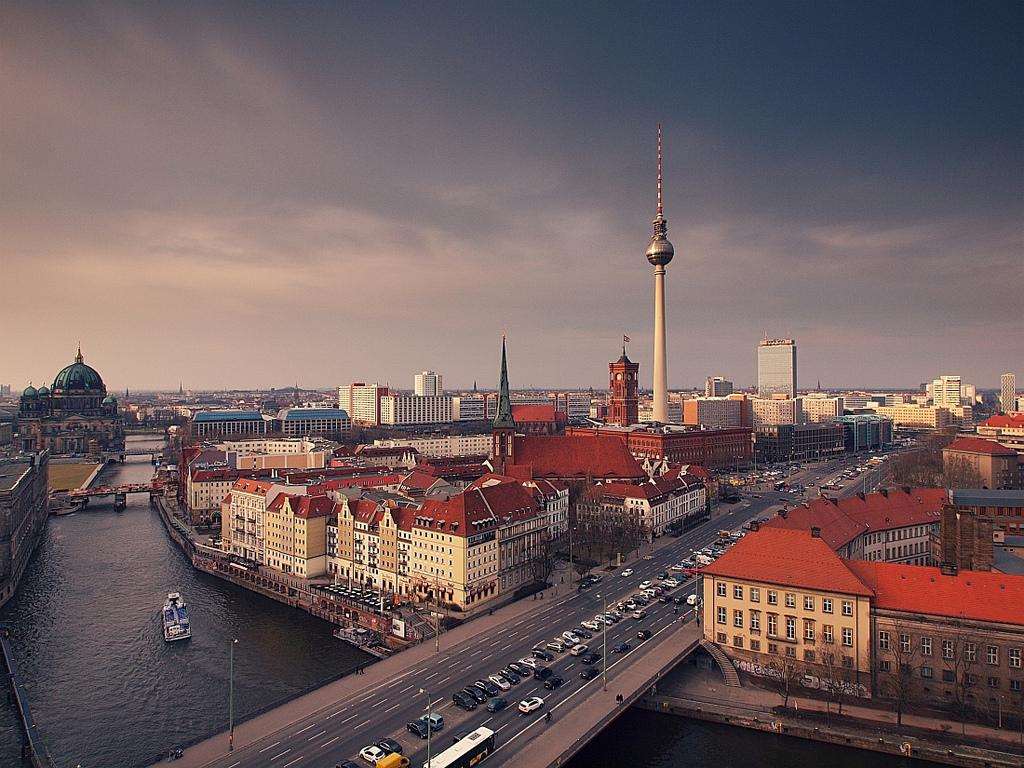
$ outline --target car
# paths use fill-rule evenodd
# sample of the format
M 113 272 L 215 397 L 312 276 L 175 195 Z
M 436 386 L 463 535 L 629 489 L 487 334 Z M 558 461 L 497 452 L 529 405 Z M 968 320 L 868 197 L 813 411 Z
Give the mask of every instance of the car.
M 527 677 L 532 674 L 533 665 L 526 664 L 519 661 L 509 663 L 509 667 L 522 677 Z M 534 661 L 531 658 L 530 661 Z
M 566 647 L 563 641 L 558 639 L 548 642 L 545 646 L 546 649 L 560 653 L 565 651 Z
M 573 656 L 580 656 L 586 653 L 589 649 L 586 644 L 578 644 L 573 646 L 570 650 L 570 654 Z
M 646 595 L 639 595 L 634 598 L 634 603 L 641 606 L 649 604 L 651 598 Z
M 597 620 L 588 620 L 581 622 L 581 627 L 595 632 L 599 630 L 600 626 Z
M 672 598 L 667 595 L 663 595 L 659 597 L 659 602 L 662 603 L 667 604 L 672 602 Z
M 570 646 L 579 643 L 580 638 L 575 632 L 571 631 L 567 631 L 562 633 L 561 639 L 566 643 L 570 644 Z
M 526 673 L 527 675 L 532 674 L 532 670 L 537 666 L 538 662 L 537 657 L 525 657 L 520 659 L 519 659 L 518 663 L 524 667 L 528 668 L 531 671 Z
M 377 761 L 388 756 L 377 744 L 371 744 L 359 750 L 359 757 L 365 760 L 372 765 L 377 765 Z
M 479 704 L 485 703 L 488 697 L 485 692 L 475 685 L 465 687 L 462 692 L 474 699 Z
M 488 712 L 495 713 L 505 709 L 508 705 L 508 701 L 502 697 L 492 697 L 487 703 L 486 708 Z
M 697 596 L 694 592 L 686 597 L 686 604 L 690 606 L 695 606 L 697 603 Z
M 671 589 L 676 588 L 680 585 L 679 581 L 675 579 L 670 577 L 670 578 L 663 580 L 662 586 Z
M 461 690 L 454 693 L 452 697 L 453 703 L 460 708 L 468 712 L 476 709 L 478 705 L 477 699 L 464 691 Z
M 648 580 L 645 580 L 641 582 L 639 586 L 640 590 L 643 590 L 648 588 L 652 586 L 652 582 Z
M 511 689 L 511 685 L 503 676 L 496 674 L 494 675 L 490 675 L 487 679 L 502 691 L 507 691 Z
M 596 652 L 589 652 L 580 656 L 581 663 L 589 665 L 597 662 L 601 658 L 601 654 Z
M 630 643 L 620 643 L 614 647 L 611 651 L 611 653 L 622 654 L 627 652 L 632 649 Z
M 478 680 L 473 684 L 481 688 L 491 697 L 500 695 L 501 691 L 501 688 L 489 680 Z
M 564 682 L 563 678 L 557 675 L 553 675 L 547 679 L 544 683 L 544 687 L 548 690 L 554 690 L 562 686 Z
M 404 752 L 404 748 L 400 743 L 393 739 L 387 738 L 383 738 L 377 741 L 377 746 L 384 750 L 387 754 L 401 754 Z
M 345 760 L 341 762 L 336 764 L 335 768 L 363 768 L 359 764 L 353 761 L 349 760 Z
M 633 612 L 630 617 L 636 620 L 642 620 L 646 618 L 647 614 L 645 610 L 641 609 Z
M 685 603 L 686 599 L 682 596 L 676 596 L 672 598 L 672 602 L 676 605 L 681 605 Z
M 624 614 L 616 609 L 615 611 L 611 611 L 608 615 L 611 619 L 613 624 L 619 622 L 624 618 Z
M 592 639 L 594 636 L 593 632 L 585 629 L 579 629 L 574 631 L 577 636 L 582 639 Z
M 692 565 L 687 565 L 681 561 L 680 563 L 674 564 L 670 566 L 670 570 L 678 571 L 682 571 L 687 569 L 688 567 L 692 567 Z
M 535 659 L 541 660 L 547 662 L 551 662 L 555 660 L 554 654 L 542 648 L 534 648 L 532 652 Z
M 518 711 L 523 714 L 528 714 L 538 710 L 544 705 L 544 699 L 540 697 L 535 696 L 521 701 L 518 706 Z
M 522 678 L 518 671 L 513 668 L 510 665 L 501 671 L 501 675 L 512 685 L 516 685 L 520 683 Z
M 632 575 L 633 575 L 633 569 L 628 568 L 623 570 L 620 574 L 621 577 L 628 577 Z
M 649 554 L 647 554 L 643 556 L 643 560 L 648 561 L 653 560 L 653 555 Z
M 539 667 L 535 669 L 533 675 L 534 679 L 545 680 L 553 674 L 551 669 L 547 667 Z
M 593 667 L 587 667 L 582 669 L 579 675 L 581 679 L 585 680 L 589 680 L 597 676 L 599 673 L 597 669 Z
M 648 629 L 644 629 L 637 632 L 637 638 L 640 640 L 645 640 L 649 639 L 652 635 L 652 631 Z
M 665 593 L 665 588 L 661 586 L 653 586 L 649 591 L 652 597 L 657 596 L 659 597 Z
M 658 574 L 658 578 L 662 580 L 668 579 L 669 575 L 667 571 L 663 571 Z
M 439 714 L 433 713 L 429 716 L 423 715 L 407 725 L 407 729 L 422 739 L 426 739 L 429 733 L 437 732 L 443 729 L 444 725 L 444 717 Z
M 623 607 L 625 611 L 630 612 L 635 611 L 638 605 L 634 600 L 629 600 L 624 603 Z

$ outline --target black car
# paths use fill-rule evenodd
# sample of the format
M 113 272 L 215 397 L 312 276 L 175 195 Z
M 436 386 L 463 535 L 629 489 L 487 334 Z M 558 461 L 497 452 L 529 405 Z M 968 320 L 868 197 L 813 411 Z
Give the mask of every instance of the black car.
M 589 680 L 599 675 L 599 673 L 597 669 L 593 667 L 588 667 L 581 670 L 579 677 L 584 680 Z
M 614 647 L 611 652 L 620 654 L 625 653 L 632 649 L 630 643 L 621 643 Z
M 554 661 L 555 657 L 552 653 L 544 649 L 539 648 L 535 648 L 531 650 L 534 658 L 548 662 Z
M 501 675 L 512 685 L 518 684 L 521 680 L 521 676 L 510 666 L 501 671 Z
M 337 763 L 335 768 L 362 768 L 364 767 L 353 761 L 347 760 L 340 763 Z
M 499 695 L 501 692 L 500 688 L 488 680 L 479 680 L 474 683 L 474 686 L 482 690 L 486 694 L 488 698 Z
M 407 729 L 421 739 L 426 739 L 429 733 L 437 732 L 443 729 L 444 723 L 443 717 L 437 714 L 431 714 L 430 719 L 425 715 L 407 724 Z
M 637 632 L 637 638 L 640 640 L 644 640 L 648 639 L 652 636 L 652 632 L 648 629 L 644 629 Z
M 502 697 L 492 697 L 487 703 L 486 708 L 488 712 L 495 713 L 504 709 L 509 705 L 506 699 Z
M 601 654 L 597 652 L 587 652 L 579 657 L 581 663 L 588 665 L 594 664 L 601 658 Z
M 588 630 L 581 628 L 573 629 L 573 633 L 579 637 L 585 639 L 592 639 L 594 635 Z
M 513 662 L 509 664 L 509 668 L 519 674 L 521 678 L 529 678 L 532 674 L 532 668 L 520 662 Z
M 659 602 L 662 603 L 666 604 L 671 603 L 671 599 L 672 598 L 667 595 L 663 595 L 659 597 Z
M 392 753 L 401 754 L 403 753 L 403 746 L 398 742 L 389 738 L 384 738 L 377 741 L 377 746 L 390 754 Z
M 456 691 L 452 697 L 453 703 L 457 706 L 466 711 L 472 711 L 476 709 L 479 704 L 475 698 L 464 691 Z
M 669 578 L 669 574 L 667 571 L 663 571 L 658 574 L 658 578 L 662 580 Z
M 562 677 L 556 675 L 548 678 L 544 683 L 544 687 L 549 690 L 554 690 L 558 688 L 563 685 L 564 681 Z
M 538 666 L 533 673 L 533 678 L 540 680 L 544 680 L 552 676 L 552 671 L 549 667 Z
M 681 596 L 677 596 L 672 598 L 672 602 L 677 605 L 683 605 L 685 602 L 685 597 Z
M 477 703 L 481 704 L 485 703 L 488 697 L 484 691 L 475 686 L 468 686 L 461 692 L 465 693 L 474 699 Z

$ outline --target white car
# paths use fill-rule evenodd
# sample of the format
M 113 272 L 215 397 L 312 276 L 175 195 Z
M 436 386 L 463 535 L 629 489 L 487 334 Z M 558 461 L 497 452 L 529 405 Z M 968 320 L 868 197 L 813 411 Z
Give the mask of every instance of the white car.
M 511 686 L 504 678 L 498 675 L 492 675 L 487 678 L 491 682 L 504 692 L 510 690 Z
M 365 747 L 359 751 L 359 756 L 371 765 L 376 766 L 378 761 L 385 757 L 388 753 L 377 745 L 371 745 Z
M 580 636 L 571 631 L 567 631 L 562 633 L 561 637 L 565 642 L 573 645 L 578 644 L 581 640 Z
M 575 644 L 570 650 L 570 654 L 573 656 L 579 656 L 587 652 L 590 648 L 585 644 Z
M 538 710 L 544 705 L 544 699 L 540 697 L 535 696 L 523 700 L 519 703 L 518 708 L 519 712 L 523 714 L 528 714 Z
M 670 565 L 670 570 L 679 571 L 683 571 L 687 568 L 680 563 L 678 563 L 671 566 Z
M 652 582 L 648 580 L 647 580 L 640 582 L 639 588 L 640 590 L 644 590 L 652 586 Z
M 517 660 L 522 664 L 534 669 L 539 665 L 537 659 L 530 657 L 525 657 Z
M 620 576 L 624 577 L 628 577 L 632 575 L 633 573 L 633 569 L 627 568 L 620 573 Z
M 548 650 L 553 651 L 559 653 L 564 652 L 566 649 L 565 643 L 560 639 L 556 639 L 547 643 L 545 647 Z
M 694 593 L 687 596 L 686 600 L 686 604 L 690 606 L 695 606 L 697 603 L 697 595 Z
M 680 582 L 675 579 L 671 578 L 662 581 L 662 585 L 669 588 L 675 588 L 679 586 Z
M 614 617 L 610 616 L 603 616 L 602 620 L 606 626 L 612 626 L 616 623 Z
M 581 622 L 581 626 L 586 629 L 592 631 L 597 631 L 600 629 L 600 625 L 596 619 L 594 620 L 589 620 Z M 604 617 L 601 617 L 602 622 Z

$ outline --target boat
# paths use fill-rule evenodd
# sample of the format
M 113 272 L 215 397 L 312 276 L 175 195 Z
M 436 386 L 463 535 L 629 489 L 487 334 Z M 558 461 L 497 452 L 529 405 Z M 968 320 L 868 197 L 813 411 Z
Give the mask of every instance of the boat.
M 191 638 L 191 628 L 185 602 L 179 592 L 172 592 L 167 594 L 167 599 L 162 610 L 162 617 L 164 638 L 166 642 L 170 642 Z

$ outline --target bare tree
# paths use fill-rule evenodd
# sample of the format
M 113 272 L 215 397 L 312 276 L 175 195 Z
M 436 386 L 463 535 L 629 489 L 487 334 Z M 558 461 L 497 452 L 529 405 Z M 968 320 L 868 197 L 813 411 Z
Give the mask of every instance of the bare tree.
M 891 699 L 897 716 L 897 725 L 902 725 L 903 714 L 916 697 L 916 681 L 914 676 L 915 664 L 919 649 L 907 626 L 898 620 L 894 620 L 888 628 L 880 631 L 889 634 L 888 648 L 880 648 L 880 656 L 884 655 L 889 657 L 878 661 L 889 664 L 889 669 L 879 683 L 883 695 Z
M 981 475 L 976 466 L 966 458 L 951 456 L 944 459 L 943 481 L 944 486 L 951 489 L 966 488 L 981 488 L 983 483 Z
M 950 673 L 948 683 L 950 683 L 953 697 L 951 704 L 953 710 L 960 720 L 962 735 L 965 735 L 966 721 L 973 711 L 974 699 L 972 690 L 976 682 L 974 671 L 977 663 L 977 645 L 975 641 L 969 640 L 962 633 L 953 638 L 943 638 L 942 643 L 942 654 L 945 668 Z
M 794 657 L 784 654 L 775 653 L 765 666 L 769 673 L 767 677 L 770 682 L 770 686 L 782 697 L 782 706 L 787 709 L 790 697 L 804 675 Z
M 820 680 L 820 688 L 826 696 L 827 710 L 830 714 L 832 704 L 837 705 L 837 714 L 841 716 L 843 712 L 843 707 L 852 688 L 851 669 L 844 663 L 844 655 L 837 649 L 837 645 L 822 638 L 816 649 L 816 659 L 822 670 L 823 676 Z

